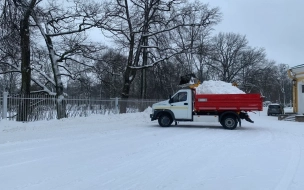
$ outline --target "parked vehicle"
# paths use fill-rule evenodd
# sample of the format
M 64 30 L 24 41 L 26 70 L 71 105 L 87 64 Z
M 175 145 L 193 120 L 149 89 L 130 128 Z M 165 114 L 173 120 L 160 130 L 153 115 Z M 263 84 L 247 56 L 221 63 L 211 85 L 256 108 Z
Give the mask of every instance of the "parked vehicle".
M 273 115 L 284 114 L 284 109 L 282 105 L 275 103 L 271 103 L 273 104 L 269 104 L 268 107 L 267 114 L 268 116 Z
M 247 112 L 252 111 L 263 111 L 263 99 L 260 94 L 196 94 L 195 87 L 197 87 L 197 84 L 189 83 L 188 88 L 182 89 L 175 93 L 170 99 L 160 102 L 153 104 L 152 109 L 152 113 L 150 116 L 151 120 L 158 120 L 159 125 L 163 127 L 167 127 L 171 125 L 175 121 L 176 126 L 178 121 L 187 121 L 196 122 L 215 121 L 219 122 L 225 129 L 235 129 L 238 123 L 241 127 L 241 119 L 244 119 L 249 122 L 253 122 L 249 117 Z M 181 84 L 184 86 L 186 84 Z
M 268 105 L 272 103 L 271 101 L 264 101 L 263 103 L 263 107 L 268 107 Z

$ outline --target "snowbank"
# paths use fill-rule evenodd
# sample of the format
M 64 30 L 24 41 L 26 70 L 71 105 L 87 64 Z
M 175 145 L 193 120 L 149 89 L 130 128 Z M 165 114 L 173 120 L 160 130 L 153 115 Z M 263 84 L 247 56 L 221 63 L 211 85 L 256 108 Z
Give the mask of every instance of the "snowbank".
M 196 88 L 196 93 L 199 94 L 245 94 L 245 92 L 244 92 L 235 86 L 231 86 L 233 85 L 230 83 L 225 82 L 221 81 L 217 81 L 209 80 L 210 81 L 205 81 Z

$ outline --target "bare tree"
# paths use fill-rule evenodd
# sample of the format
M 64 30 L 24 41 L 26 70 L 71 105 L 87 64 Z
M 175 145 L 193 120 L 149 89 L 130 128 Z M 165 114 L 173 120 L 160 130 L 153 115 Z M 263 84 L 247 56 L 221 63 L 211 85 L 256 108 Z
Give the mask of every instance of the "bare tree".
M 49 82 L 53 83 L 56 89 L 57 105 L 57 118 L 60 119 L 66 117 L 64 94 L 64 87 L 62 78 L 63 76 L 74 77 L 78 73 L 71 73 L 69 64 L 79 64 L 83 65 L 85 69 L 93 67 L 93 62 L 88 60 L 94 58 L 90 56 L 101 49 L 96 47 L 94 44 L 86 42 L 86 36 L 84 32 L 95 26 L 94 18 L 95 19 L 100 21 L 102 19 L 97 18 L 101 13 L 99 8 L 100 4 L 90 4 L 85 1 L 76 0 L 66 4 L 59 4 L 55 1 L 51 1 L 44 7 L 39 7 L 32 16 L 46 45 L 49 56 L 49 58 L 52 68 L 53 78 L 49 78 Z M 76 55 L 80 55 L 86 59 L 78 59 Z M 35 81 L 39 86 L 44 87 L 39 81 Z M 47 76 L 42 73 L 41 74 L 48 78 Z
M 279 93 L 279 102 L 283 104 L 285 106 L 288 102 L 291 103 L 292 95 L 292 85 L 287 73 L 289 66 L 286 64 L 281 63 L 277 65 L 277 69 L 276 76 L 273 81 L 274 81 L 275 84 L 277 84 L 277 89 L 279 90 L 278 95 Z
M 2 48 L 2 52 L 11 53 L 17 49 L 12 46 L 19 44 L 20 48 L 20 62 L 15 56 L 19 54 L 14 55 L 5 54 L 6 59 L 2 60 L 2 64 L 9 65 L 9 69 L 4 72 L 20 72 L 22 77 L 21 82 L 21 90 L 20 94 L 26 97 L 30 95 L 31 81 L 31 34 L 31 17 L 33 13 L 34 9 L 41 0 L 31 0 L 27 1 L 17 0 L 6 0 L 2 2 L 1 7 L 2 11 L 1 16 L 1 27 L 4 29 L 2 33 L 2 39 L 1 41 L 8 45 L 7 49 Z M 26 121 L 29 113 L 29 99 L 25 99 L 20 102 L 19 106 L 19 110 L 17 116 L 17 121 Z
M 175 56 L 175 60 L 181 65 L 184 70 L 184 73 L 189 73 L 198 72 L 198 76 L 202 81 L 203 60 L 207 57 L 209 42 L 209 40 L 213 25 L 201 26 L 203 25 L 193 25 L 190 27 L 181 27 L 171 32 L 172 40 L 176 41 L 177 46 L 181 49 L 185 49 L 184 53 Z M 208 6 L 204 4 L 196 4 L 195 8 L 194 6 L 195 11 L 189 10 L 189 15 L 183 19 L 190 23 L 196 23 L 198 19 L 200 19 L 204 14 L 208 13 Z
M 46 2 L 38 7 L 39 0 L 22 1 L 20 0 L 6 0 L 1 2 L 1 27 L 5 29 L 1 31 L 0 44 L 1 42 L 0 53 L 1 69 L 0 74 L 17 72 L 22 74 L 21 94 L 38 93 L 45 93 L 57 96 L 57 113 L 59 119 L 65 116 L 63 77 L 66 76 L 75 79 L 80 79 L 82 71 L 87 71 L 95 65 L 93 59 L 98 59 L 98 52 L 104 48 L 99 45 L 86 41 L 85 31 L 95 26 L 96 22 L 102 22 L 101 16 L 100 3 L 89 2 L 82 0 L 78 0 L 67 2 L 62 2 L 62 4 L 55 0 Z M 29 108 L 29 101 L 21 103 L 19 111 L 25 114 L 18 114 L 18 120 L 26 121 Z M 34 40 L 41 42 L 41 39 L 45 41 L 45 48 L 38 44 L 33 45 Z M 34 39 L 31 35 L 37 28 L 39 33 Z M 34 81 L 36 87 L 31 92 L 31 81 Z M 83 66 L 81 67 L 74 67 L 75 63 Z M 37 90 L 37 85 L 41 88 Z M 48 69 L 51 65 L 51 70 Z M 51 89 L 54 88 L 55 92 Z
M 125 69 L 126 57 L 118 52 L 112 49 L 110 49 L 102 55 L 100 60 L 96 61 L 95 65 L 95 69 L 94 71 L 97 77 L 102 88 L 100 90 L 100 95 L 103 88 L 103 97 L 111 98 L 119 96 L 122 85 L 122 74 Z
M 110 37 L 115 40 L 115 43 L 120 45 L 120 48 L 126 50 L 127 57 L 128 57 L 126 70 L 124 72 L 124 82 L 121 94 L 121 99 L 127 99 L 130 94 L 130 87 L 136 75 L 137 70 L 143 70 L 147 68 L 152 67 L 169 59 L 175 55 L 182 53 L 185 49 L 179 49 L 175 42 L 168 38 L 170 32 L 179 28 L 180 27 L 187 27 L 198 26 L 205 27 L 217 23 L 219 18 L 218 9 L 210 9 L 206 5 L 203 14 L 193 22 L 190 22 L 191 20 L 185 18 L 189 17 L 194 11 L 202 11 L 195 8 L 202 3 L 197 2 L 187 4 L 183 1 L 175 0 L 166 1 L 160 0 L 135 0 L 131 1 L 125 0 L 117 0 L 115 1 L 109 1 L 105 7 L 106 19 L 104 23 L 100 27 L 112 34 Z M 122 105 L 120 108 L 121 113 L 126 113 L 126 105 Z M 143 72 L 142 80 L 144 86 L 146 78 L 146 74 Z M 142 86 L 142 96 L 144 97 L 146 93 L 144 89 L 147 87 Z
M 269 92 L 273 90 L 271 86 L 272 85 L 270 81 L 271 81 L 273 77 L 272 72 L 273 71 L 275 62 L 264 60 L 264 61 L 254 65 L 251 65 L 247 67 L 242 69 L 235 81 L 242 90 L 247 93 L 260 93 L 264 96 L 269 96 Z M 265 73 L 269 73 L 268 75 Z
M 212 39 L 212 50 L 211 61 L 207 64 L 212 67 L 214 71 L 219 73 L 220 80 L 228 82 L 233 82 L 238 74 L 245 68 L 260 62 L 264 60 L 265 56 L 264 49 L 260 49 L 252 48 L 248 46 L 248 42 L 245 36 L 242 36 L 238 34 L 230 33 L 220 33 Z

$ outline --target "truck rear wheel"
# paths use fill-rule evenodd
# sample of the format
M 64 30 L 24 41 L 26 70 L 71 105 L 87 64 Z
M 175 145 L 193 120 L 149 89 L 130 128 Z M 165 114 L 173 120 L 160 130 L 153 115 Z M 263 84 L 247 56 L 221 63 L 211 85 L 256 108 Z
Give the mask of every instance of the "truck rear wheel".
M 163 114 L 158 118 L 158 122 L 160 126 L 164 127 L 168 127 L 172 124 L 173 120 L 171 116 L 168 114 Z
M 221 121 L 222 122 L 220 122 L 225 129 L 229 129 L 232 130 L 236 128 L 237 126 L 237 120 L 235 116 L 231 115 L 228 115 L 224 117 Z

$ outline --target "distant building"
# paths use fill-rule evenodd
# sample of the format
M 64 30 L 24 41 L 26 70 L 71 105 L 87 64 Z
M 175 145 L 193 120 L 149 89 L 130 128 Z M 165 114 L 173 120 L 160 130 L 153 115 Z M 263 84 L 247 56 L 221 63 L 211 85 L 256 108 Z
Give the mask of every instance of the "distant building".
M 290 68 L 288 72 L 289 77 L 292 79 L 293 87 L 293 110 L 295 113 L 302 114 L 304 115 L 304 64 Z

